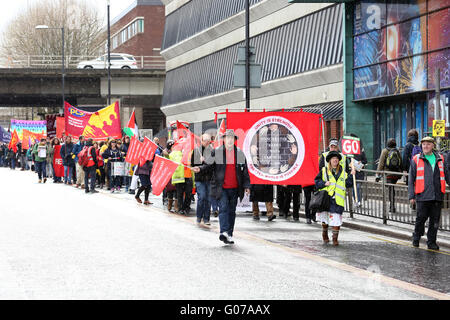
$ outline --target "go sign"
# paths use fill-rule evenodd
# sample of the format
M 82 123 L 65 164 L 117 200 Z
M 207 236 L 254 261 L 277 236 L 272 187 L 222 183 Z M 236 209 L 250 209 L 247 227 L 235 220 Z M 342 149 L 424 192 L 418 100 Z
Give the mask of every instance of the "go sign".
M 358 138 L 353 137 L 349 136 L 344 136 L 342 139 L 342 153 L 345 155 L 352 154 L 350 155 L 360 154 L 360 139 Z

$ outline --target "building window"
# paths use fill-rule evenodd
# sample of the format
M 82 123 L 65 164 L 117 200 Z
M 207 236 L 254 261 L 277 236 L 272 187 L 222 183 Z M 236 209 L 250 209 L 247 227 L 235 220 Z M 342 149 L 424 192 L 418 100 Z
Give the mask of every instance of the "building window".
M 142 19 L 138 20 L 137 19 L 138 25 L 138 33 L 143 33 L 144 31 L 144 20 Z

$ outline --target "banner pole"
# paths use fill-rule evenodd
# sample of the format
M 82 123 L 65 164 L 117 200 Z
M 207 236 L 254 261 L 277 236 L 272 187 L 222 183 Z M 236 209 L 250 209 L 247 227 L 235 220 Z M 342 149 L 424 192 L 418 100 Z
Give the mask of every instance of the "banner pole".
M 353 183 L 355 198 L 357 204 L 359 201 L 358 195 L 357 192 L 356 180 L 356 176 L 354 174 L 353 177 Z M 352 157 L 351 163 L 352 169 L 354 169 L 355 171 L 354 164 L 354 158 Z
M 326 148 L 325 139 L 325 135 L 324 126 L 325 126 L 323 114 L 322 115 L 321 119 L 322 133 L 323 148 L 323 152 L 325 152 Z

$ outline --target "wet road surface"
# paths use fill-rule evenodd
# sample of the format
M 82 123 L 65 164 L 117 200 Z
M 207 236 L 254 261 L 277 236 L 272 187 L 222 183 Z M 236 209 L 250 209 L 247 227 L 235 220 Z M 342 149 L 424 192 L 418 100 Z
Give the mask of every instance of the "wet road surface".
M 287 221 L 279 217 L 271 223 L 264 217 L 255 223 L 249 213 L 239 213 L 236 221 L 234 246 L 227 246 L 218 240 L 218 218 L 212 217 L 212 226 L 196 225 L 194 214 L 187 217 L 170 214 L 162 208 L 161 199 L 152 196 L 153 206 L 147 207 L 137 204 L 133 197 L 127 194 L 111 194 L 105 191 L 99 194 L 89 195 L 72 187 L 52 184 L 38 184 L 35 174 L 0 168 L 0 186 L 4 206 L 0 212 L 0 298 L 43 299 L 233 299 L 450 299 L 449 263 L 450 255 L 443 247 L 441 252 L 412 248 L 408 242 L 343 228 L 340 234 L 340 247 L 321 244 L 321 225 Z

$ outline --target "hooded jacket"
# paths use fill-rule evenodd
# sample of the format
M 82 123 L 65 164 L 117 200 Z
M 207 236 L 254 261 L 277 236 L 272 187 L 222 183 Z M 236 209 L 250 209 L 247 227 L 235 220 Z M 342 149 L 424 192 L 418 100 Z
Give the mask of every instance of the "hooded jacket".
M 410 162 L 412 158 L 412 152 L 413 148 L 419 144 L 419 143 L 418 139 L 414 136 L 409 136 L 411 137 L 408 137 L 407 143 L 404 148 L 402 158 L 403 170 L 408 172 L 410 167 Z

